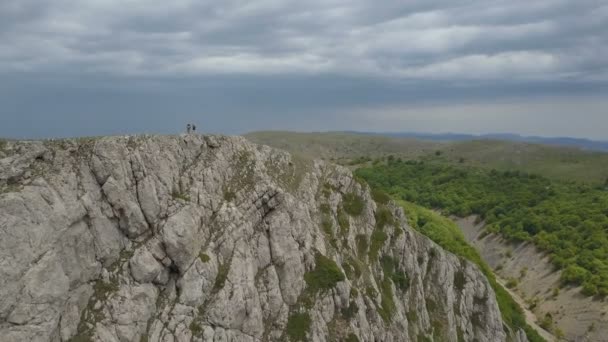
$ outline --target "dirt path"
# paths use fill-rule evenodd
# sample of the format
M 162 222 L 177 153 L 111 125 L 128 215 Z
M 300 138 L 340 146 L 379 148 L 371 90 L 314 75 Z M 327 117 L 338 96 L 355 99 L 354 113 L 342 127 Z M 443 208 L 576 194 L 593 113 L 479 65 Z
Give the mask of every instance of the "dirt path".
M 555 342 L 557 341 L 556 337 L 551 334 L 536 324 L 536 317 L 534 313 L 528 310 L 525 301 L 516 293 L 511 290 L 505 286 L 504 280 L 500 278 L 495 274 L 497 282 L 506 290 L 522 309 L 524 311 L 525 317 L 527 324 L 531 326 L 536 332 L 548 342 Z

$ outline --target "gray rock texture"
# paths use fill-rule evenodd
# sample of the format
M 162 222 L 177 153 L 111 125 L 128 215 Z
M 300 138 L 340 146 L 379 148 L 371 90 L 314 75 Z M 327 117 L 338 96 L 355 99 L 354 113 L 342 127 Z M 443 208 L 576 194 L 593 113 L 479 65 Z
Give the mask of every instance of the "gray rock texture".
M 410 228 L 402 211 L 391 203 L 376 203 L 367 186 L 357 181 L 347 169 L 318 161 L 309 161 L 266 146 L 255 145 L 240 137 L 186 135 L 166 136 L 113 137 L 37 142 L 9 142 L 4 145 L 0 162 L 0 341 L 98 341 L 102 342 L 265 341 L 301 340 L 318 341 L 507 341 L 507 337 L 493 291 L 480 271 L 473 265 L 445 251 Z

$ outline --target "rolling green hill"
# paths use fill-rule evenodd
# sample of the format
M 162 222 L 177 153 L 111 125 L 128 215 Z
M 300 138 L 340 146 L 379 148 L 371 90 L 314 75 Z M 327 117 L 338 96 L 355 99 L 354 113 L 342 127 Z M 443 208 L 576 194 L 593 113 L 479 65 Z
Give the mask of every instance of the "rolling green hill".
M 340 132 L 314 133 L 276 132 L 254 132 L 244 135 L 255 143 L 264 144 L 294 152 L 337 162 L 346 165 L 372 161 L 381 158 L 386 158 L 391 155 L 405 160 L 422 159 L 428 162 L 459 164 L 497 170 L 517 170 L 529 173 L 535 173 L 554 179 L 567 180 L 590 183 L 604 183 L 608 177 L 608 153 L 583 151 L 575 148 L 550 146 L 535 144 L 487 140 L 479 140 L 455 142 L 440 142 L 407 138 L 397 138 Z

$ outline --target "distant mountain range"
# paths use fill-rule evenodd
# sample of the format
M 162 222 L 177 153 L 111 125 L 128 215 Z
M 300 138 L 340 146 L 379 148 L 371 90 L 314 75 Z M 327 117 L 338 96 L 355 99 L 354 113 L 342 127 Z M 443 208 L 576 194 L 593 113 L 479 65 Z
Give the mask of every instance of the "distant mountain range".
M 494 140 L 500 140 L 560 146 L 576 147 L 586 150 L 608 152 L 608 141 L 599 141 L 581 138 L 561 137 L 552 137 L 524 136 L 517 134 L 503 133 L 476 135 L 470 134 L 448 133 L 429 133 L 407 132 L 370 132 L 348 131 L 350 133 L 387 136 L 392 137 L 402 137 L 436 141 L 464 141 L 485 139 Z

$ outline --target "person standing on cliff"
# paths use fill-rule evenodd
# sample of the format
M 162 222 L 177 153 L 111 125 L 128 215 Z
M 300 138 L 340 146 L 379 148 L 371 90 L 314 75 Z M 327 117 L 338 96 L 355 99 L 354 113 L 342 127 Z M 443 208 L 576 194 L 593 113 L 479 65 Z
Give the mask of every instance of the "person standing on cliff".
M 187 127 L 187 134 L 190 134 L 191 130 L 191 124 L 187 124 L 186 129 Z
M 196 129 L 196 127 L 193 123 L 192 125 L 192 132 L 195 133 Z

